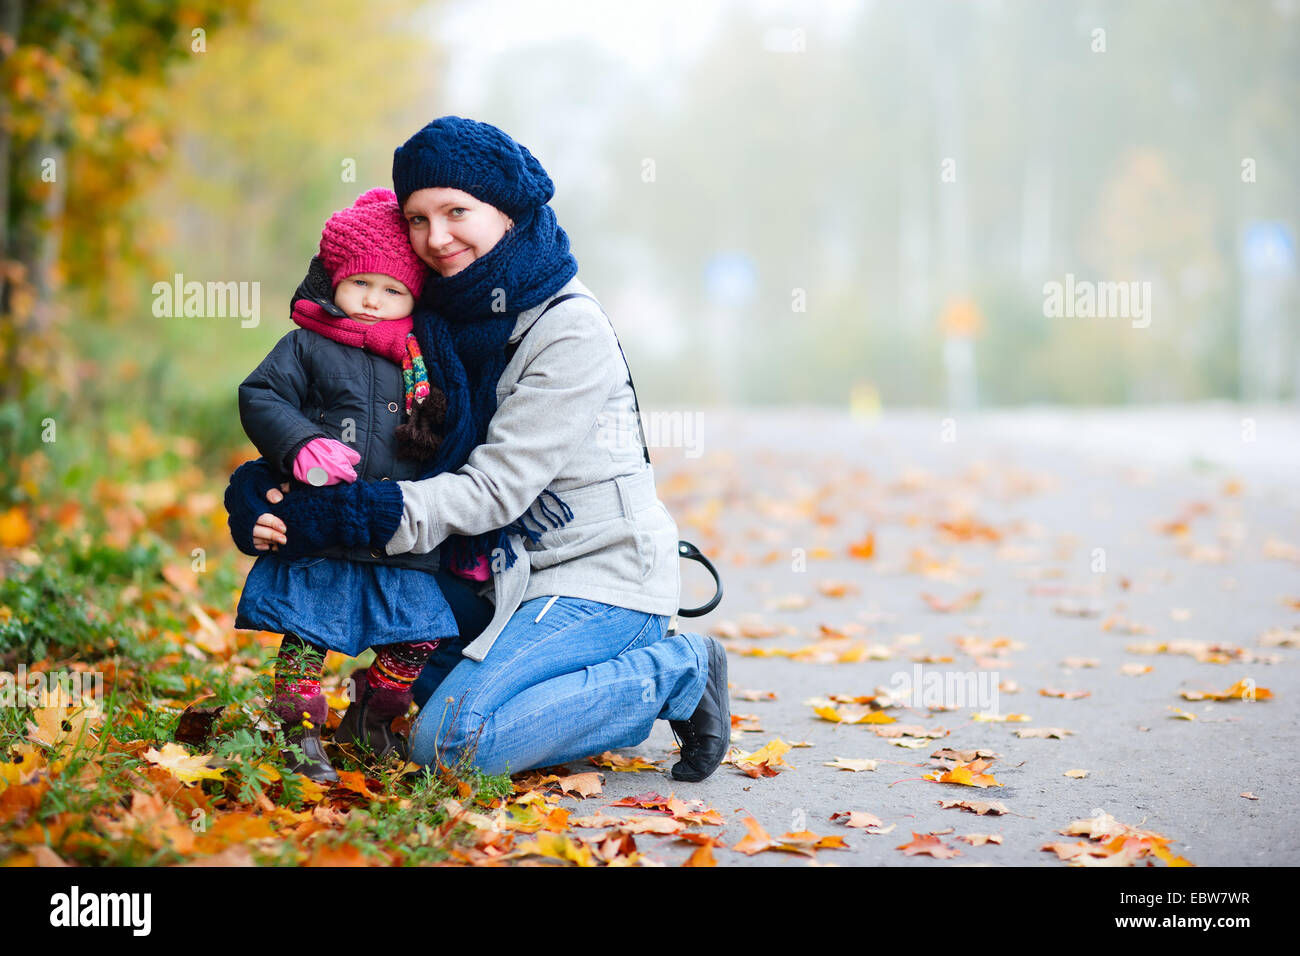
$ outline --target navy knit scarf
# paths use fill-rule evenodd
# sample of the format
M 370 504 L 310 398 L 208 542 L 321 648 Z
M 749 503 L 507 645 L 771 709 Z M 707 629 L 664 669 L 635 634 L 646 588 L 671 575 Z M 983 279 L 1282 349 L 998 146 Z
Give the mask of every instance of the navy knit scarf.
M 489 252 L 449 278 L 430 273 L 412 319 L 417 341 L 427 359 L 430 381 L 444 392 L 447 402 L 446 433 L 434 459 L 422 477 L 459 470 L 474 449 L 486 440 L 488 425 L 496 410 L 496 387 L 507 363 L 506 345 L 520 313 L 551 297 L 577 273 L 577 262 L 569 250 L 569 240 L 549 205 L 543 205 L 516 221 Z M 508 542 L 509 533 L 521 533 L 536 541 L 541 534 L 525 525 L 526 515 L 511 526 L 471 538 L 455 536 L 447 541 L 453 566 L 472 568 L 478 558 L 501 548 L 510 567 L 516 557 Z M 559 499 L 559 514 L 543 505 L 543 513 L 555 528 L 573 516 Z

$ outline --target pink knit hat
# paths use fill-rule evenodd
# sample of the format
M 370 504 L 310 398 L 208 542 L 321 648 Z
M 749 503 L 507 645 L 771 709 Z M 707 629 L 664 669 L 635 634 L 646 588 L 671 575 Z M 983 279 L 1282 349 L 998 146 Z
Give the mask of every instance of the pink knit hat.
M 324 226 L 319 253 L 335 287 L 347 276 L 365 273 L 385 274 L 402 282 L 415 297 L 419 297 L 428 270 L 410 246 L 406 221 L 392 191 L 385 188 L 374 188 L 362 194 L 351 207 L 334 213 Z

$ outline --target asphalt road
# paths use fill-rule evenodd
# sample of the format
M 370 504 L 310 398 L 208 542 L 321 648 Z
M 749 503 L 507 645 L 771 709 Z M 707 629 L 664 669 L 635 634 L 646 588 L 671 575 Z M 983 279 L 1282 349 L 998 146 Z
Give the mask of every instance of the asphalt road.
M 791 749 L 778 776 L 751 778 L 728 764 L 701 784 L 680 784 L 659 772 L 604 772 L 604 795 L 565 805 L 586 816 L 622 797 L 649 791 L 704 801 L 724 815 L 727 848 L 743 838 L 748 813 L 773 837 L 801 829 L 844 838 L 850 849 L 817 851 L 817 864 L 921 866 L 1012 865 L 1065 866 L 1043 844 L 1084 840 L 1058 831 L 1099 813 L 1169 838 L 1169 851 L 1198 865 L 1300 865 L 1291 764 L 1300 754 L 1300 680 L 1294 662 L 1300 629 L 1300 418 L 1292 410 L 1204 406 L 1131 412 L 899 413 L 866 420 L 826 411 L 718 411 L 697 414 L 688 447 L 652 447 L 660 491 L 686 537 L 716 556 L 728 590 L 720 609 L 682 628 L 728 636 L 733 713 L 756 715 L 761 731 L 735 734 L 733 746 L 751 752 L 774 738 L 812 745 Z M 949 732 L 918 749 L 895 746 L 870 724 L 831 723 L 815 715 L 811 699 L 901 690 L 919 666 L 922 681 L 947 680 L 947 697 L 924 696 L 884 711 L 901 723 Z M 926 781 L 932 751 L 987 749 L 998 754 L 986 770 L 1003 786 L 979 788 Z M 780 852 L 742 853 L 719 847 L 718 865 L 808 866 L 808 856 Z M 695 847 L 668 837 L 640 835 L 637 847 L 665 865 L 681 864 Z M 940 839 L 961 854 L 948 859 L 906 855 L 895 848 L 921 834 L 953 828 Z M 673 739 L 664 721 L 643 745 L 620 752 L 672 764 Z M 873 813 L 892 832 L 872 835 L 829 818 L 846 810 Z M 1180 691 L 1224 691 L 1243 679 L 1256 699 L 1188 701 Z M 1000 801 L 1012 813 L 984 816 L 939 806 L 939 800 Z M 683 602 L 696 603 L 710 592 L 703 571 L 684 565 Z M 853 772 L 824 765 L 839 758 L 875 759 L 876 770 Z M 1061 739 L 1017 737 L 1026 727 L 1073 730 Z M 964 834 L 1000 834 L 1001 844 L 972 845 L 954 838 Z M 1027 714 L 1027 722 L 979 721 L 973 713 Z M 736 699 L 745 691 L 775 692 L 775 700 Z M 849 555 L 874 535 L 872 557 Z M 820 642 L 822 654 L 780 656 Z M 1141 675 L 1124 673 L 1123 665 L 1151 666 Z M 1088 695 L 1047 697 L 1042 689 Z M 672 445 L 672 428 L 656 437 Z

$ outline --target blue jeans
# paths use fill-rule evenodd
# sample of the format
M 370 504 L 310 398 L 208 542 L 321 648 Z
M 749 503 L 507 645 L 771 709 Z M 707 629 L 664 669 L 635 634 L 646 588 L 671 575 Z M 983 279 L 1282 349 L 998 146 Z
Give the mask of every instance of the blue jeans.
M 439 683 L 410 727 L 411 761 L 432 766 L 437 758 L 450 767 L 467 754 L 474 766 L 487 773 L 516 773 L 538 766 L 559 764 L 609 750 L 637 745 L 647 738 L 656 719 L 689 719 L 702 696 L 707 677 L 708 649 L 702 636 L 691 634 L 665 636 L 667 618 L 576 598 L 560 597 L 542 614 L 549 598 L 529 600 L 516 611 L 482 663 L 461 657 Z M 446 644 L 462 647 L 464 638 Z

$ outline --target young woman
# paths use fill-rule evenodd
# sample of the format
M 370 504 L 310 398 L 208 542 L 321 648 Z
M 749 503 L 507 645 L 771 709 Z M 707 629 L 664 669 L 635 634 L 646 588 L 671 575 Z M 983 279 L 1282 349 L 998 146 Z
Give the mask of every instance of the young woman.
M 452 668 L 441 653 L 430 664 L 439 683 L 412 726 L 409 757 L 418 763 L 452 763 L 465 754 L 485 772 L 516 772 L 641 743 L 657 719 L 668 719 L 683 751 L 672 772 L 677 780 L 703 780 L 726 756 L 730 734 L 726 654 L 717 640 L 694 634 L 665 635 L 679 598 L 677 529 L 657 496 L 626 365 L 611 325 L 577 274 L 578 265 L 550 206 L 554 185 L 532 153 L 495 126 L 449 115 L 429 123 L 394 153 L 393 179 L 414 251 L 432 270 L 415 313 L 414 330 L 435 384 L 447 398 L 446 432 L 428 476 L 416 481 L 364 482 L 319 489 L 296 487 L 284 496 L 267 470 L 252 462 L 235 472 L 227 497 L 235 540 L 298 553 L 339 545 L 372 547 L 380 554 L 427 553 L 438 547 L 453 567 L 471 567 L 484 555 L 491 559 L 495 616 Z

